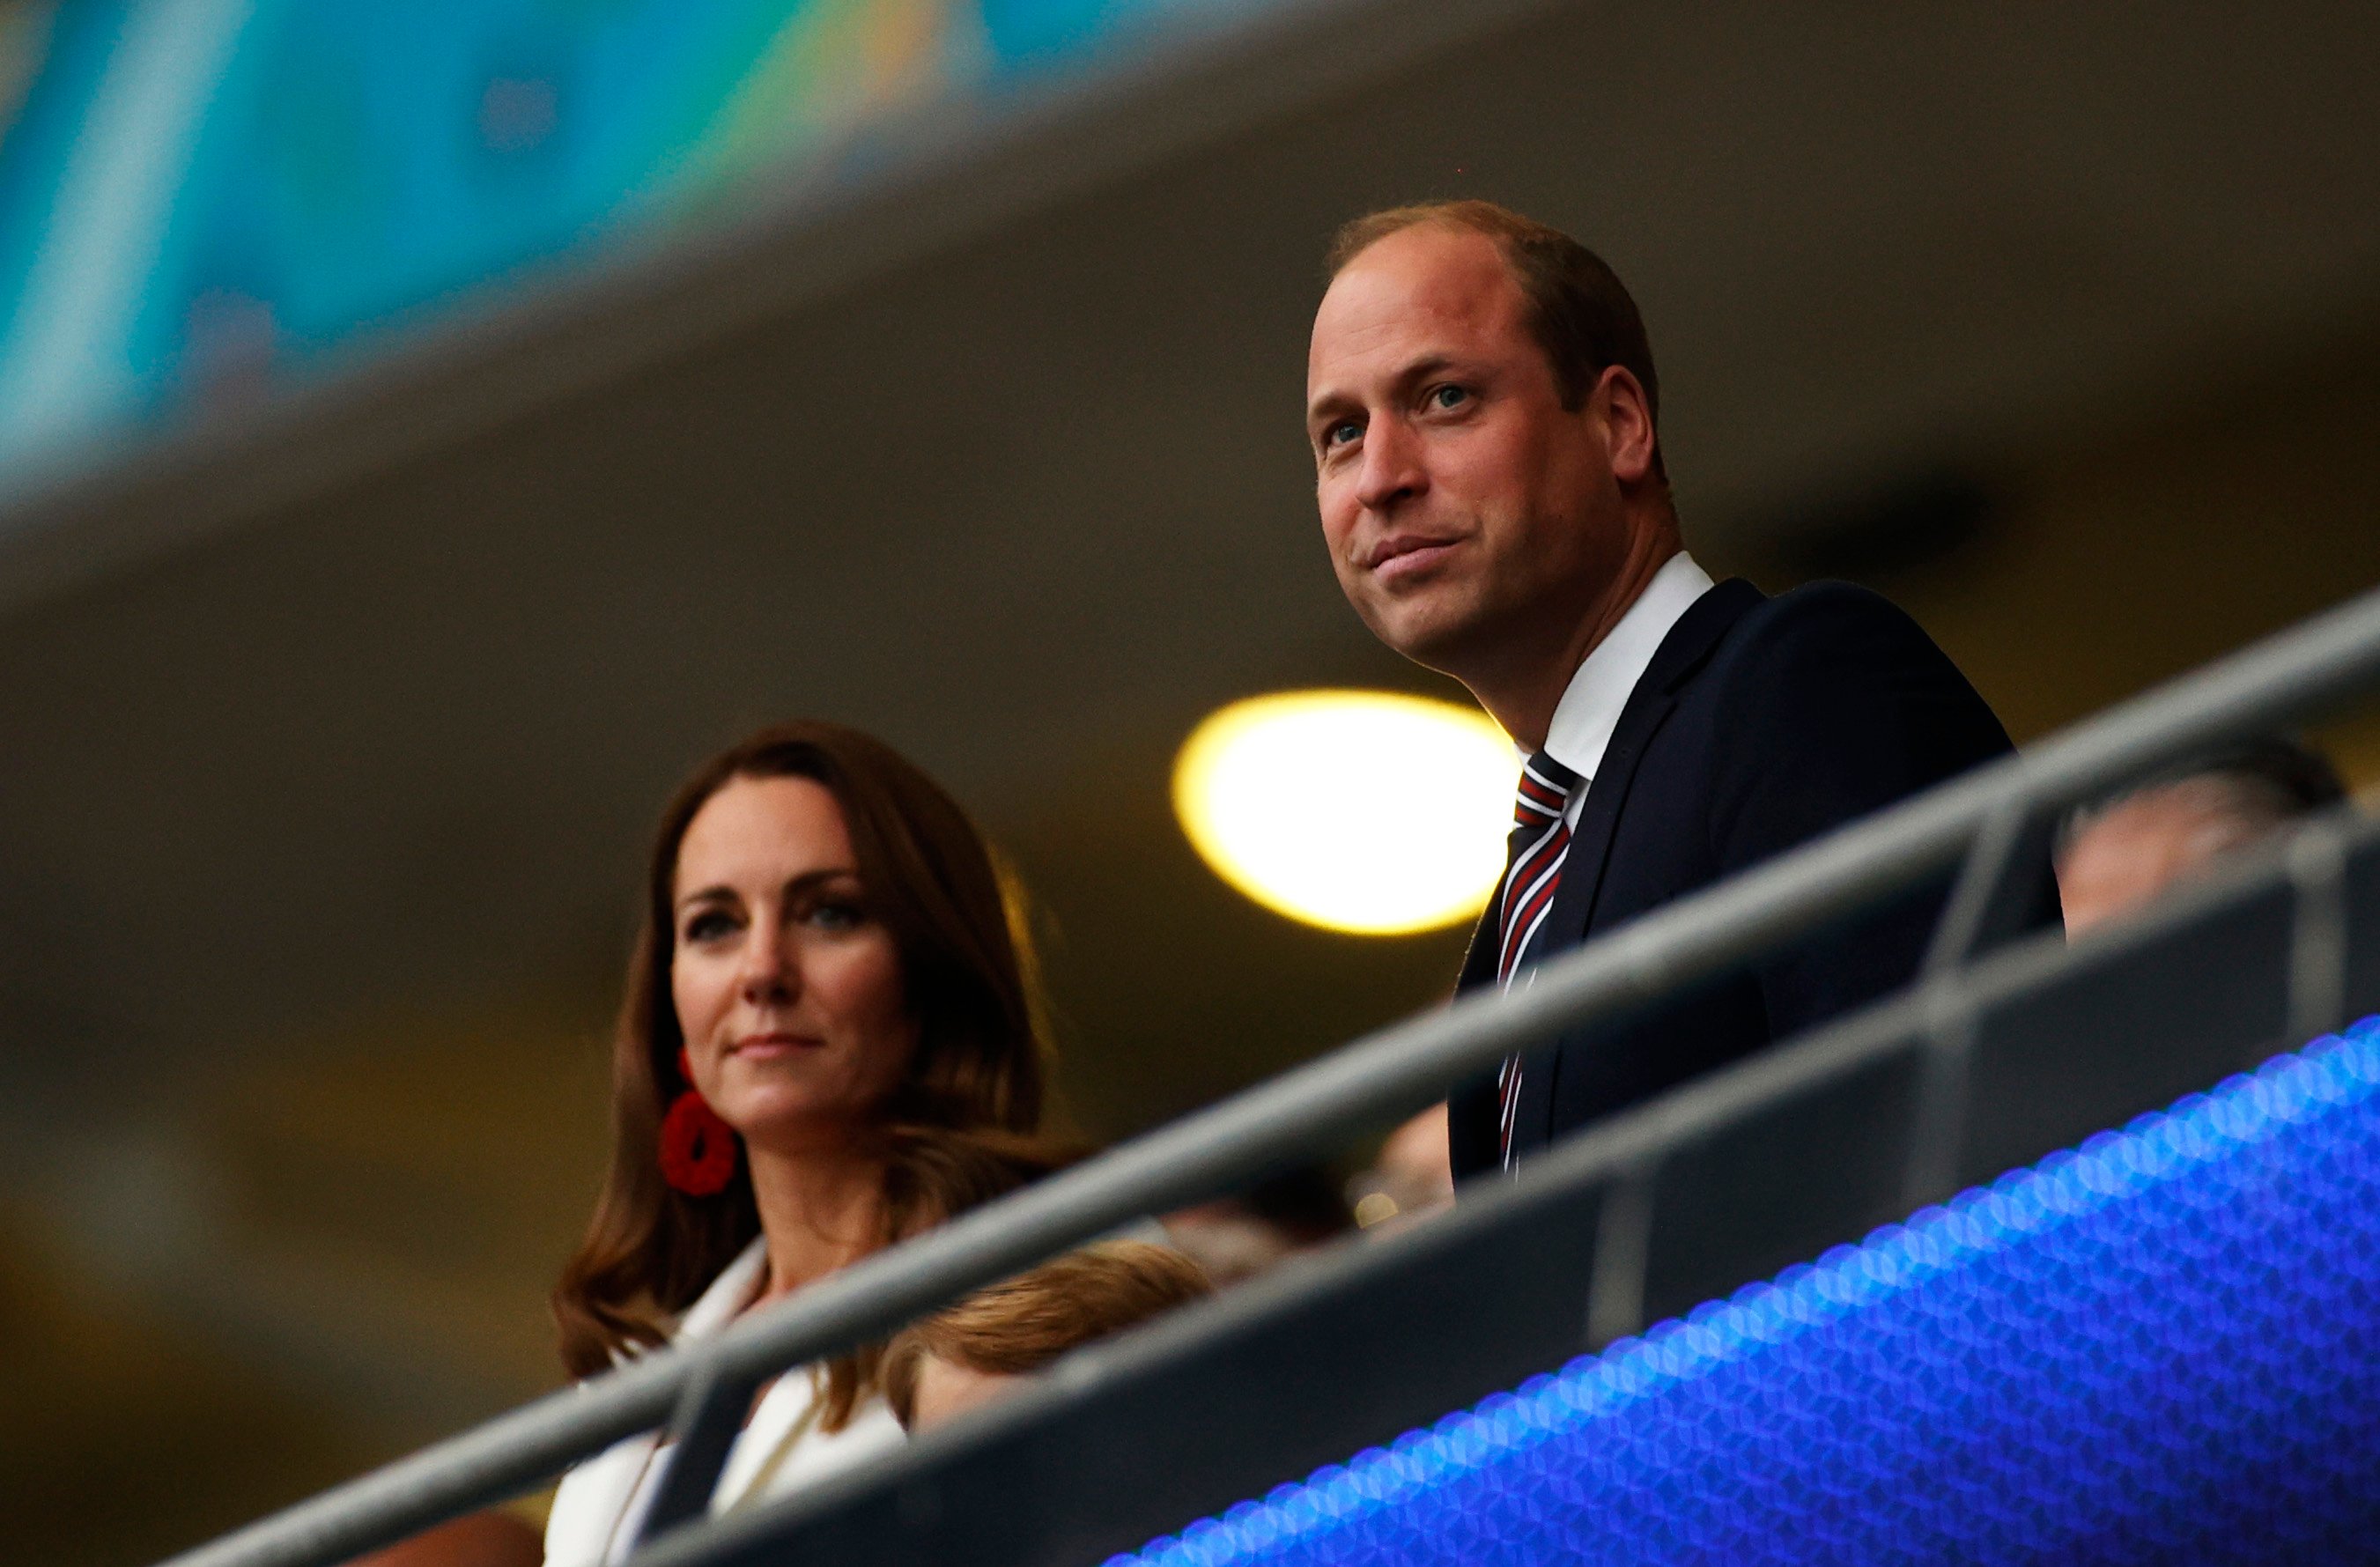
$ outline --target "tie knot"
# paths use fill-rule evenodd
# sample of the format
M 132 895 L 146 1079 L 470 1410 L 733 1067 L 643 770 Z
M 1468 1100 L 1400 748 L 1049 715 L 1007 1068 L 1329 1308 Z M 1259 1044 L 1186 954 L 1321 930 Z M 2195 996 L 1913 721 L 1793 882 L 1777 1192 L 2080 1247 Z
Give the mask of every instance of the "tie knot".
M 1564 813 L 1570 795 L 1579 782 L 1579 775 L 1549 756 L 1545 750 L 1538 750 L 1524 762 L 1516 793 L 1515 827 L 1527 827 L 1559 820 Z

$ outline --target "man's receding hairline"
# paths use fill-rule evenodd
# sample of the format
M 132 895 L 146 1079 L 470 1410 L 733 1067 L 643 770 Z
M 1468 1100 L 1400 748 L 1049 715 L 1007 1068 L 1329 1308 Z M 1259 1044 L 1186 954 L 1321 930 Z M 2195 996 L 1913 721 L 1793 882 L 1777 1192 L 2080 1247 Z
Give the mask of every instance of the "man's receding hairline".
M 1440 213 L 1427 213 L 1365 240 L 1363 244 L 1344 255 L 1330 271 L 1325 285 L 1332 285 L 1363 258 L 1385 243 L 1422 229 L 1431 229 L 1461 238 L 1475 239 L 1487 245 L 1496 256 L 1505 275 L 1527 305 L 1527 290 L 1512 249 L 1505 239 L 1487 230 Z
M 1510 304 L 1516 310 L 1521 331 L 1536 346 L 1539 358 L 1546 360 L 1549 370 L 1555 369 L 1549 353 L 1536 333 L 1532 320 L 1536 308 L 1511 250 L 1499 237 L 1467 224 L 1435 214 L 1418 218 L 1373 238 L 1349 254 L 1330 277 L 1325 293 L 1378 246 L 1426 226 L 1459 237 L 1475 238 L 1485 243 L 1495 255 L 1501 275 L 1511 287 Z
M 1378 244 L 1413 229 L 1430 228 L 1476 235 L 1491 244 L 1523 302 L 1524 320 L 1553 370 L 1565 409 L 1582 407 L 1599 375 L 1615 364 L 1629 370 L 1643 389 L 1647 413 L 1658 423 L 1658 390 L 1649 341 L 1636 303 L 1609 264 L 1571 235 L 1493 201 L 1464 199 L 1380 209 L 1352 219 L 1337 230 L 1326 253 L 1326 267 L 1332 282 Z M 1656 475 L 1667 480 L 1656 447 Z

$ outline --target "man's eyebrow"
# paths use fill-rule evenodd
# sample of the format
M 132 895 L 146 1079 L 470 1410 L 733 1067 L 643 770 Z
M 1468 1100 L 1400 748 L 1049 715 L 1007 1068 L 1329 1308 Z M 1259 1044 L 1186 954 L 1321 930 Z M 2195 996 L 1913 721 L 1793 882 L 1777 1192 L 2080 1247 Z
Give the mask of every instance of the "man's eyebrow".
M 1392 380 L 1401 388 L 1456 366 L 1456 357 L 1441 352 L 1425 355 L 1405 364 L 1396 373 Z M 1361 399 L 1349 393 L 1330 387 L 1308 402 L 1307 421 L 1311 424 L 1342 408 L 1360 406 Z
M 1305 415 L 1306 423 L 1311 427 L 1353 407 L 1358 406 L 1357 400 L 1345 392 L 1333 388 L 1327 389 L 1310 399 Z

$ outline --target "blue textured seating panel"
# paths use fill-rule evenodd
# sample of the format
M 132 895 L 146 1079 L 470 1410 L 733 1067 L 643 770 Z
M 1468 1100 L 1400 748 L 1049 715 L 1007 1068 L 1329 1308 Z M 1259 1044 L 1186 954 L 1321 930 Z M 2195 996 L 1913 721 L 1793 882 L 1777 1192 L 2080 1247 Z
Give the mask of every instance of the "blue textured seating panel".
M 2380 1560 L 2380 1016 L 1912 1218 L 1399 1439 L 1115 1561 L 1158 1567 L 1435 1563 L 2318 1561 Z

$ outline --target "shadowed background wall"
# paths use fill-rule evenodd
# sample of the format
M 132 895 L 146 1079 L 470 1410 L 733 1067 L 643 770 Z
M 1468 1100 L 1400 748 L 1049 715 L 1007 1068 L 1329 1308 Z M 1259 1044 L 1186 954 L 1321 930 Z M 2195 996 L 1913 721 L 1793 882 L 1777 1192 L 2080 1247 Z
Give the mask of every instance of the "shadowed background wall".
M 1315 528 L 1297 407 L 1321 245 L 1341 217 L 1415 196 L 1485 194 L 1568 226 L 1607 252 L 1643 299 L 1663 370 L 1665 440 L 1696 553 L 1773 589 L 1828 574 L 1871 581 L 1918 614 L 2023 741 L 2380 579 L 2380 176 L 2366 154 L 2377 50 L 2356 10 L 2295 6 L 2234 25 L 2141 6 L 2072 16 L 1843 6 L 1815 16 L 1552 5 L 1351 81 L 1181 132 L 1143 160 L 1047 189 L 830 284 L 767 296 L 533 397 L 492 392 L 530 362 L 635 329 L 621 295 L 557 296 L 548 328 L 468 321 L 396 370 L 293 401 L 202 409 L 188 438 L 21 507 L 0 527 L 0 1319 L 14 1345 L 0 1489 L 11 1561 L 118 1562 L 155 1556 L 556 1382 L 540 1299 L 589 1204 L 604 1146 L 603 1039 L 651 815 L 683 768 L 750 725 L 799 711 L 866 723 L 945 778 L 1023 866 L 1043 910 L 1071 1114 L 1094 1136 L 1123 1136 L 1438 999 L 1463 935 L 1365 941 L 1298 927 L 1246 904 L 1201 868 L 1170 817 L 1172 752 L 1213 706 L 1258 690 L 1336 682 L 1458 693 L 1375 648 L 1339 601 Z M 894 218 L 864 210 L 759 234 L 736 256 L 734 288 Z M 1147 129 L 1123 103 L 1088 105 L 1001 158 Z M 2357 783 L 2380 779 L 2380 732 L 2352 719 L 2327 734 Z M 668 286 L 694 298 L 732 286 L 696 266 Z

